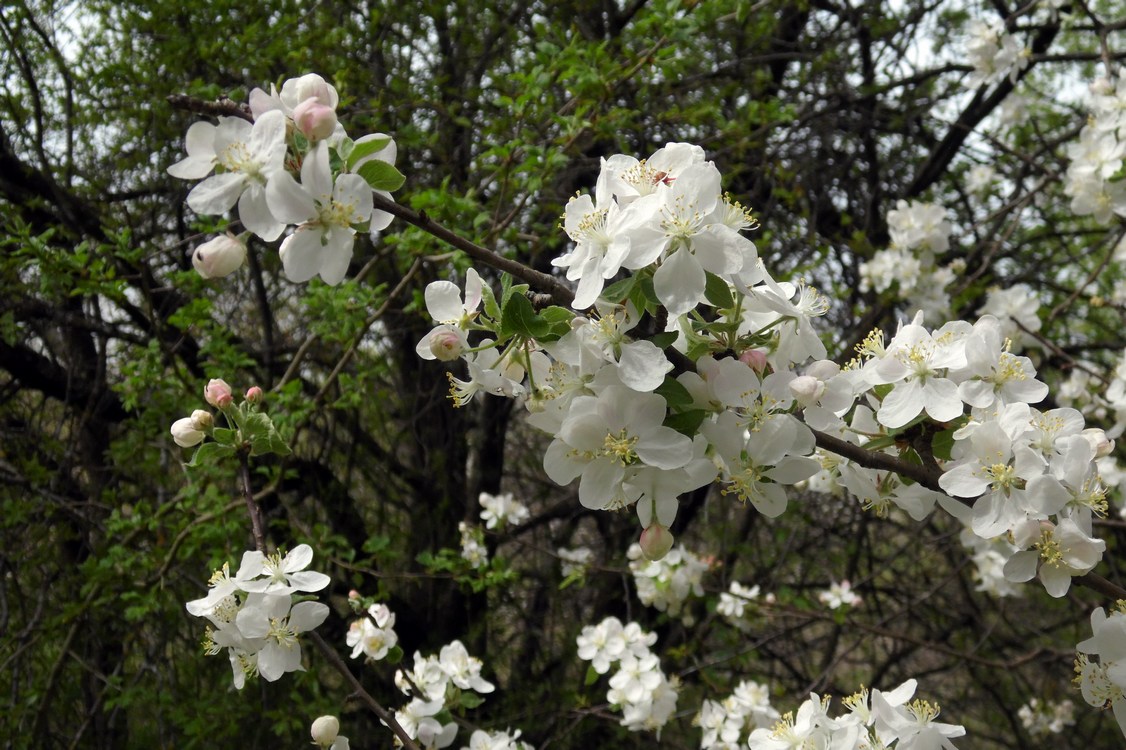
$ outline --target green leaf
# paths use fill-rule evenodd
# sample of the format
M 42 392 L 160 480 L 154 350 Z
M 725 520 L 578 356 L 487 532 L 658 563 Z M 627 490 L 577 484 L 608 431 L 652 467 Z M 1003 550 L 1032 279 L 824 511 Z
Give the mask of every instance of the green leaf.
M 501 317 L 500 309 L 493 291 L 490 285 L 482 283 L 482 289 L 483 309 L 486 316 L 494 321 L 499 321 Z
M 706 410 L 694 409 L 675 414 L 670 415 L 664 420 L 663 425 L 669 427 L 686 436 L 693 437 L 698 433 L 700 426 L 709 413 Z
M 211 433 L 211 437 L 218 443 L 230 446 L 234 446 L 237 441 L 238 432 L 234 429 L 222 428 L 214 428 Z
M 653 336 L 649 339 L 654 345 L 663 350 L 672 345 L 678 339 L 678 333 L 674 331 L 670 332 L 664 332 Z
M 934 457 L 940 460 L 951 460 L 951 452 L 954 442 L 954 429 L 937 432 L 932 439 L 931 447 Z
M 188 466 L 198 466 L 214 464 L 226 457 L 231 456 L 235 454 L 235 447 L 214 442 L 205 442 L 197 448 Z
M 362 177 L 372 189 L 391 192 L 400 188 L 405 183 L 405 177 L 393 166 L 385 162 L 377 160 L 373 160 L 365 163 L 358 168 L 355 173 Z
M 397 645 L 388 650 L 384 660 L 390 664 L 397 664 L 401 662 L 404 654 L 402 648 Z
M 366 141 L 353 144 L 352 149 L 346 158 L 346 163 L 349 170 L 358 162 L 365 157 L 373 154 L 385 148 L 392 140 L 390 136 L 383 136 Z
M 585 686 L 593 685 L 599 678 L 599 673 L 594 669 L 593 665 L 589 665 L 586 673 L 584 683 Z
M 484 703 L 484 698 L 475 692 L 469 691 L 462 691 L 458 699 L 458 703 L 463 707 L 467 709 L 473 709 L 478 707 Z
M 681 383 L 671 376 L 666 376 L 663 383 L 656 388 L 655 393 L 663 397 L 666 401 L 670 409 L 675 409 L 692 405 L 693 401 L 691 394 Z
M 720 309 L 729 309 L 734 307 L 734 300 L 728 283 L 718 276 L 706 271 L 705 297 L 711 304 Z
M 538 338 L 547 334 L 551 328 L 548 322 L 536 314 L 528 298 L 522 294 L 511 294 L 504 307 L 501 326 L 501 331 L 510 334 L 521 335 L 528 338 Z
M 268 416 L 262 413 L 252 413 L 245 418 L 244 439 L 251 443 L 251 456 L 256 456 L 272 453 L 280 455 L 288 455 L 291 451 Z
M 638 277 L 631 275 L 608 286 L 603 289 L 601 296 L 612 302 L 619 303 L 628 297 L 638 280 Z

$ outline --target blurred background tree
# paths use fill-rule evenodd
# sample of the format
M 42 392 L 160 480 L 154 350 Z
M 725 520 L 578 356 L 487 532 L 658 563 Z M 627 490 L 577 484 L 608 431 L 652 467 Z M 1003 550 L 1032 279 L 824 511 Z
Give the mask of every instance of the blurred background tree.
M 1071 658 L 1098 597 L 1081 589 L 1056 602 L 1031 585 L 1021 597 L 995 598 L 980 590 L 952 519 L 877 518 L 844 494 L 794 491 L 787 515 L 771 522 L 710 488 L 682 499 L 676 536 L 713 561 L 692 627 L 637 602 L 624 556 L 638 529 L 632 514 L 593 514 L 541 473 L 543 440 L 506 400 L 485 398 L 451 409 L 445 370 L 416 358 L 414 345 L 429 328 L 420 294 L 429 280 L 462 278 L 468 259 L 402 222 L 358 246 L 347 281 L 336 287 L 286 282 L 274 247 L 252 243 L 246 269 L 222 282 L 205 282 L 191 269 L 190 250 L 223 226 L 186 209 L 187 185 L 166 175 L 195 116 L 170 104 L 169 95 L 244 101 L 249 89 L 314 70 L 337 85 L 348 130 L 394 134 L 407 183 L 396 198 L 474 240 L 544 271 L 567 246 L 558 219 L 570 195 L 592 186 L 602 156 L 647 154 L 673 140 L 700 143 L 726 176 L 726 190 L 756 213 L 758 252 L 779 277 L 802 277 L 834 300 L 823 331 L 833 357 L 847 362 L 857 340 L 915 311 L 902 294 L 865 288 L 860 267 L 889 244 L 888 215 L 898 200 L 930 200 L 948 209 L 958 276 L 948 286 L 950 315 L 973 319 L 991 288 L 1024 283 L 1041 306 L 1041 375 L 1058 387 L 1077 369 L 1109 369 L 1123 350 L 1120 268 L 1110 254 L 1122 232 L 1073 216 L 1061 191 L 1068 147 L 1085 122 L 1084 85 L 1121 56 L 1124 21 L 1115 2 L 1037 4 L 628 0 L 353 2 L 13 2 L 0 7 L 0 668 L 8 699 L 0 724 L 5 747 L 273 747 L 305 743 L 310 719 L 339 712 L 355 747 L 387 746 L 391 734 L 346 698 L 349 689 L 312 654 L 308 671 L 232 693 L 226 664 L 200 657 L 201 628 L 182 604 L 201 595 L 209 572 L 251 545 L 233 473 L 184 470 L 167 425 L 194 409 L 208 377 L 261 387 L 295 454 L 257 464 L 254 481 L 274 545 L 313 544 L 318 568 L 333 575 L 326 639 L 343 647 L 349 588 L 382 596 L 397 614 L 403 649 L 431 651 L 460 637 L 499 687 L 471 718 L 484 727 L 519 727 L 535 747 L 651 747 L 652 737 L 627 733 L 604 705 L 605 684 L 586 686 L 573 642 L 581 627 L 614 613 L 657 631 L 666 671 L 683 679 L 679 721 L 664 730 L 659 746 L 698 747 L 692 720 L 703 698 L 721 699 L 742 678 L 768 683 L 783 709 L 813 690 L 838 696 L 916 676 L 977 748 L 1020 748 L 1036 744 L 1017 716 L 1027 698 L 1080 700 L 1068 687 Z M 512 491 L 534 511 L 529 521 L 486 537 L 494 565 L 480 574 L 435 563 L 437 550 L 459 548 L 458 521 L 478 521 L 480 492 Z M 1030 65 L 1011 80 L 968 89 L 964 42 L 976 17 L 1005 23 L 1030 48 Z M 737 630 L 714 613 L 716 596 L 732 581 L 757 584 L 778 597 Z M 1080 709 L 1078 724 L 1052 740 L 1057 747 L 1114 747 L 1122 742 L 1111 718 Z M 583 545 L 596 551 L 587 577 L 563 588 L 557 549 Z M 815 594 L 845 577 L 864 595 L 864 607 L 828 613 Z M 367 688 L 387 705 L 401 705 L 388 664 L 362 671 Z M 1122 522 L 1106 520 L 1107 577 L 1121 583 Z M 988 164 L 997 176 L 985 195 L 967 189 L 969 170 Z M 1026 115 L 1002 116 L 1019 99 Z

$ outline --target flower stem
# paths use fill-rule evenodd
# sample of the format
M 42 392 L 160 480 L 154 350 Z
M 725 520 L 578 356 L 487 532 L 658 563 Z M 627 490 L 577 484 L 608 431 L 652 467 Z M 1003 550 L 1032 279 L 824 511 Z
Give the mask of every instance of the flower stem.
M 363 703 L 385 724 L 391 729 L 406 750 L 420 750 L 418 745 L 396 720 L 394 714 L 386 709 L 368 693 L 359 680 L 352 672 L 336 651 L 315 632 L 306 633 L 326 659 L 345 679 L 349 683 Z
M 265 554 L 266 548 L 262 520 L 260 510 L 253 496 L 248 456 L 245 451 L 238 451 L 240 466 L 240 476 L 243 493 L 251 523 L 252 532 L 256 550 Z

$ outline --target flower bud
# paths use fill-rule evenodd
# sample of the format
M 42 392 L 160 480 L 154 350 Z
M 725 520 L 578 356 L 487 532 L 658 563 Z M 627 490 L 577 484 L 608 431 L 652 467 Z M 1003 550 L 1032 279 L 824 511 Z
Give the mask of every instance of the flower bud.
M 231 388 L 226 382 L 220 379 L 211 379 L 204 390 L 204 399 L 211 405 L 217 408 L 224 408 L 232 403 L 233 398 Z
M 825 384 L 816 378 L 808 375 L 795 377 L 789 384 L 789 388 L 795 399 L 803 407 L 813 404 L 824 392 L 825 388 Z
M 251 403 L 260 403 L 263 399 L 264 395 L 262 389 L 257 386 L 253 386 L 247 390 L 245 396 L 245 400 Z
M 1108 456 L 1113 452 L 1115 445 L 1115 441 L 1108 438 L 1104 430 L 1097 428 L 1087 428 L 1081 433 L 1088 441 L 1094 449 L 1097 458 Z
M 762 373 L 765 369 L 767 365 L 766 353 L 757 349 L 747 349 L 739 356 L 739 360 L 750 367 L 757 373 Z
M 331 746 L 336 739 L 339 733 L 339 721 L 335 716 L 328 715 L 319 717 L 313 721 L 311 728 L 311 736 L 315 744 L 323 748 L 327 748 Z
M 430 349 L 436 359 L 440 361 L 453 361 L 459 358 L 465 349 L 465 343 L 464 338 L 458 330 L 448 326 L 443 326 L 432 334 L 430 341 Z
M 197 247 L 192 255 L 192 264 L 202 278 L 207 279 L 219 278 L 231 274 L 242 266 L 247 254 L 246 244 L 233 235 L 228 234 L 218 236 Z
M 669 551 L 674 543 L 674 537 L 668 529 L 658 523 L 654 523 L 642 532 L 639 542 L 644 556 L 651 561 L 661 560 Z
M 211 428 L 213 424 L 213 417 L 210 412 L 203 410 L 194 410 L 191 416 L 192 425 L 196 430 L 205 431 Z
M 311 142 L 322 140 L 330 136 L 336 129 L 338 120 L 334 109 L 322 103 L 316 98 L 308 98 L 296 106 L 293 111 L 293 120 L 298 130 Z
M 353 589 L 348 592 L 348 600 L 359 600 L 361 596 L 360 591 Z
M 174 422 L 171 427 L 170 431 L 174 441 L 178 446 L 186 448 L 192 447 L 202 442 L 204 438 L 204 434 L 202 430 L 196 428 L 192 417 L 185 417 Z
M 335 88 L 324 80 L 319 74 L 310 73 L 301 76 L 296 79 L 289 79 L 283 87 L 283 91 L 291 84 L 293 84 L 297 101 L 303 102 L 311 98 L 326 106 L 334 108 L 338 102 L 338 94 Z

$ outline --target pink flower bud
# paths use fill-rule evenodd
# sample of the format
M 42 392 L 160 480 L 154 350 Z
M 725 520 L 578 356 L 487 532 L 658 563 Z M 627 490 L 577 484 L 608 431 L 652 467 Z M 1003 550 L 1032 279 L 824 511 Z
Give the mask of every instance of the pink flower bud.
M 642 532 L 639 542 L 644 556 L 651 561 L 661 560 L 669 551 L 674 543 L 674 537 L 668 529 L 658 523 L 654 523 Z
M 210 412 L 203 410 L 194 410 L 191 416 L 191 420 L 194 427 L 198 430 L 205 431 L 211 427 L 213 423 L 213 417 Z
M 224 381 L 220 379 L 211 379 L 204 390 L 204 397 L 207 403 L 217 408 L 224 408 L 232 403 L 233 397 L 231 387 Z
M 336 128 L 338 120 L 333 108 L 325 105 L 316 98 L 308 98 L 296 106 L 293 111 L 293 119 L 298 130 L 312 142 L 322 140 L 330 136 Z
M 230 234 L 225 234 L 214 238 L 196 248 L 192 255 L 193 266 L 204 280 L 223 277 L 232 273 L 242 266 L 247 254 L 247 247 L 242 241 Z
M 252 403 L 260 403 L 263 399 L 264 395 L 262 389 L 257 386 L 253 386 L 247 390 L 245 396 L 245 400 Z
M 348 600 L 358 600 L 361 596 L 360 591 L 353 589 L 348 592 Z
M 194 425 L 193 417 L 185 417 L 174 422 L 171 427 L 170 431 L 174 441 L 179 447 L 189 448 L 199 444 L 204 438 L 204 433 Z
M 339 732 L 339 721 L 335 716 L 328 715 L 319 717 L 312 722 L 311 733 L 314 744 L 326 749 L 331 746 L 338 736 Z
M 463 335 L 455 328 L 448 326 L 443 326 L 432 334 L 430 341 L 430 350 L 438 361 L 452 361 L 458 359 L 466 348 Z
M 748 349 L 739 355 L 739 360 L 750 367 L 757 373 L 762 373 L 765 369 L 767 365 L 766 353 L 760 350 L 754 349 Z

